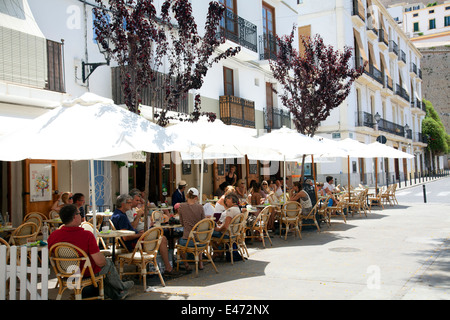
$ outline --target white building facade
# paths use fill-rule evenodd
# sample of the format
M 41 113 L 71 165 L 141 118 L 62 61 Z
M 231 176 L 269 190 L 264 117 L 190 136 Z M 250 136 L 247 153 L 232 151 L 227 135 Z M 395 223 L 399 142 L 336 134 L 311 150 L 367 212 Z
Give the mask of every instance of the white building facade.
M 118 73 L 114 62 L 107 66 L 103 55 L 99 51 L 94 37 L 93 18 L 94 0 L 5 0 L 0 5 L 1 22 L 0 93 L 0 112 L 3 134 L 56 107 L 64 100 L 77 97 L 88 91 L 115 100 L 116 104 L 123 105 L 117 82 Z M 225 123 L 263 130 L 268 127 L 275 128 L 290 124 L 289 116 L 271 89 L 275 82 L 271 75 L 268 61 L 275 53 L 274 34 L 288 34 L 297 20 L 296 1 L 262 0 L 220 1 L 228 7 L 220 30 L 228 40 L 220 49 L 230 46 L 241 46 L 241 52 L 235 57 L 222 61 L 209 71 L 203 87 L 199 91 L 202 97 L 202 111 L 215 112 Z M 25 160 L 20 162 L 1 162 L 2 174 L 2 192 L 1 211 L 4 216 L 7 211 L 16 226 L 29 211 L 40 211 L 47 214 L 54 200 L 58 199 L 57 192 L 83 192 L 89 205 L 89 169 L 86 161 Z M 127 192 L 132 187 L 144 188 L 143 163 L 136 162 L 130 167 L 119 162 L 97 161 L 95 170 L 103 184 L 97 189 L 103 192 L 97 195 L 97 204 L 113 205 L 116 194 Z M 180 164 L 171 161 L 171 154 L 152 155 L 151 201 L 164 201 L 176 187 L 178 180 L 187 180 L 190 186 L 199 186 L 200 180 L 199 166 L 190 163 Z M 30 164 L 45 164 L 51 167 L 53 200 L 41 203 L 31 203 L 29 196 Z M 205 194 L 212 194 L 228 170 L 227 163 L 207 164 L 204 180 L 214 182 L 204 185 Z M 260 164 L 234 160 L 238 167 L 239 178 L 250 179 L 259 177 Z M 206 18 L 208 0 L 191 1 L 198 29 L 201 34 Z M 86 63 L 101 63 L 87 78 L 83 79 L 82 67 Z M 143 101 L 142 114 L 152 120 L 152 105 Z M 193 94 L 183 104 L 181 111 L 193 111 Z M 57 148 L 83 148 L 83 141 L 67 141 L 67 145 Z M 157 8 L 164 2 L 158 0 L 153 2 Z M 90 72 L 86 68 L 85 78 Z
M 386 137 L 388 145 L 417 156 L 412 160 L 376 159 L 351 159 L 350 171 L 352 184 L 373 184 L 375 180 L 374 171 L 377 164 L 379 174 L 377 178 L 378 183 L 391 183 L 400 179 L 403 181 L 424 169 L 424 159 L 423 155 L 426 145 L 421 133 L 421 124 L 425 114 L 425 108 L 422 104 L 422 99 L 420 63 L 421 55 L 390 15 L 384 6 L 377 0 L 323 0 L 320 7 L 313 1 L 304 0 L 298 7 L 299 15 L 298 24 L 300 33 L 320 34 L 326 43 L 340 49 L 348 46 L 354 49 L 354 66 L 360 66 L 367 62 L 364 73 L 355 83 L 350 94 L 341 106 L 332 111 L 331 115 L 321 126 L 316 134 L 329 138 L 343 139 L 348 137 L 364 143 L 375 142 L 378 136 Z M 332 164 L 321 164 L 318 170 L 322 176 L 330 174 L 346 185 L 348 171 L 346 161 L 338 161 Z M 376 119 L 377 114 L 381 117 L 377 124 Z

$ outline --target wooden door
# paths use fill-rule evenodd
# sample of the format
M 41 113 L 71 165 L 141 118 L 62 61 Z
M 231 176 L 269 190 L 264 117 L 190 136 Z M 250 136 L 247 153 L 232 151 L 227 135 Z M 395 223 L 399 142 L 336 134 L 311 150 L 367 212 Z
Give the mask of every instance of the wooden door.
M 25 215 L 30 212 L 38 211 L 48 216 L 48 214 L 53 204 L 59 197 L 57 193 L 58 191 L 57 160 L 32 160 L 28 159 L 24 161 L 24 210 L 23 214 Z M 49 200 L 42 200 L 46 197 L 50 197 Z

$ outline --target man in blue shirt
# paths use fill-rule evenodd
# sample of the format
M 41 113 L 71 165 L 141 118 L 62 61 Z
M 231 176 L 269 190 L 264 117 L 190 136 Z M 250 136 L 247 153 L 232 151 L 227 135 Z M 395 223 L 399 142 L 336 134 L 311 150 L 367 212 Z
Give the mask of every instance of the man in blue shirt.
M 132 226 L 126 214 L 127 211 L 131 209 L 132 203 L 132 197 L 127 194 L 119 195 L 116 201 L 116 209 L 111 217 L 111 220 L 117 230 L 130 230 L 135 232 L 135 234 L 130 236 L 122 237 L 126 246 L 127 246 L 128 251 L 132 252 L 134 249 L 138 240 L 144 232 L 144 229 L 139 232 L 135 230 Z M 182 275 L 174 269 L 170 263 L 168 253 L 168 244 L 166 236 L 162 236 L 159 252 L 163 260 L 165 270 L 163 276 L 176 277 Z
M 185 189 L 187 184 L 186 181 L 182 180 L 178 183 L 178 187 L 172 195 L 172 206 L 175 206 L 177 203 L 186 202 L 186 200 L 184 192 Z
M 111 220 L 117 230 L 130 230 L 136 233 L 133 235 L 127 236 L 122 238 L 129 251 L 132 252 L 137 242 L 137 241 L 143 233 L 143 231 L 137 232 L 132 226 L 126 214 L 127 211 L 131 209 L 132 201 L 131 196 L 125 194 L 118 197 L 116 201 L 116 208 L 111 216 Z

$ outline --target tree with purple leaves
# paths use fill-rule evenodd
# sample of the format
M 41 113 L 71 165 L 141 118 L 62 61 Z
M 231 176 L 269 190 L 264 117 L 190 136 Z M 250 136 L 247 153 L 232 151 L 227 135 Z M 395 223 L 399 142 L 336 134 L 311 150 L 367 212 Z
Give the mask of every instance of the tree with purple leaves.
M 162 3 L 159 17 L 152 0 L 96 0 L 98 6 L 93 10 L 95 15 L 94 24 L 96 38 L 112 59 L 116 61 L 120 68 L 122 89 L 126 106 L 131 111 L 140 115 L 143 90 L 151 93 L 151 101 L 156 102 L 157 92 L 160 106 L 153 114 L 159 125 L 166 126 L 171 119 L 196 122 L 202 114 L 208 116 L 210 122 L 216 119 L 215 113 L 202 113 L 200 107 L 200 94 L 195 94 L 193 112 L 187 115 L 176 114 L 180 101 L 188 96 L 190 91 L 200 89 L 209 69 L 221 60 L 235 55 L 240 51 L 240 47 L 229 48 L 223 52 L 218 52 L 218 47 L 225 42 L 225 38 L 220 37 L 219 27 L 225 8 L 216 1 L 210 1 L 208 9 L 204 34 L 199 35 L 189 0 L 166 0 Z M 150 155 L 147 153 L 145 192 L 148 196 L 150 162 Z
M 225 42 L 225 38 L 219 36 L 219 25 L 225 9 L 218 1 L 210 1 L 208 10 L 204 34 L 200 36 L 198 32 L 192 10 L 192 4 L 187 0 L 165 0 L 162 4 L 159 17 L 152 0 L 108 0 L 108 7 L 100 0 L 96 0 L 98 5 L 94 10 L 95 18 L 94 22 L 96 37 L 103 47 L 120 66 L 123 92 L 125 99 L 125 103 L 130 111 L 140 114 L 141 95 L 143 90 L 149 88 L 154 97 L 157 91 L 164 93 L 159 97 L 164 100 L 161 109 L 156 112 L 157 123 L 163 126 L 167 125 L 170 119 L 180 119 L 179 115 L 170 117 L 168 111 L 176 111 L 180 101 L 188 95 L 190 91 L 200 89 L 203 83 L 204 78 L 213 65 L 221 60 L 235 55 L 240 51 L 240 47 L 229 48 L 223 52 L 217 53 L 216 49 Z M 194 100 L 194 110 L 185 121 L 197 121 L 202 114 L 200 110 L 200 95 L 196 94 Z M 210 113 L 204 113 L 213 121 L 216 116 Z M 159 71 L 164 69 L 169 71 L 163 74 Z M 158 76 L 162 77 L 163 81 L 157 81 Z
M 319 34 L 314 37 L 302 36 L 300 40 L 303 45 L 303 53 L 296 50 L 293 45 L 295 26 L 290 35 L 277 38 L 277 60 L 270 60 L 270 67 L 276 80 L 280 83 L 283 91 L 280 95 L 283 105 L 287 107 L 291 114 L 297 132 L 313 137 L 321 122 L 328 118 L 332 110 L 340 105 L 346 98 L 350 92 L 353 82 L 364 72 L 364 66 L 357 69 L 349 67 L 352 55 L 352 48 L 344 47 L 343 51 L 336 50 L 330 45 L 325 45 Z M 304 166 L 302 164 L 302 177 Z

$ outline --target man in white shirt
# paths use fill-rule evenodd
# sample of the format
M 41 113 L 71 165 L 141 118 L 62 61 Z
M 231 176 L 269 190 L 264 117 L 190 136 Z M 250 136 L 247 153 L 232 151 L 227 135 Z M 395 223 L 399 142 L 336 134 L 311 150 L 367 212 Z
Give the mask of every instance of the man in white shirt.
M 132 199 L 131 209 L 125 212 L 131 224 L 134 229 L 139 232 L 144 229 L 144 222 L 140 220 L 144 213 L 144 208 L 139 206 L 142 204 L 142 199 L 139 191 L 132 191 L 131 190 L 130 195 Z
M 323 190 L 324 191 L 326 195 L 330 195 L 332 200 L 333 200 L 334 205 L 337 201 L 337 200 L 334 195 L 334 194 L 336 191 L 336 189 L 333 183 L 333 177 L 329 176 L 326 177 L 326 182 L 324 183 Z

